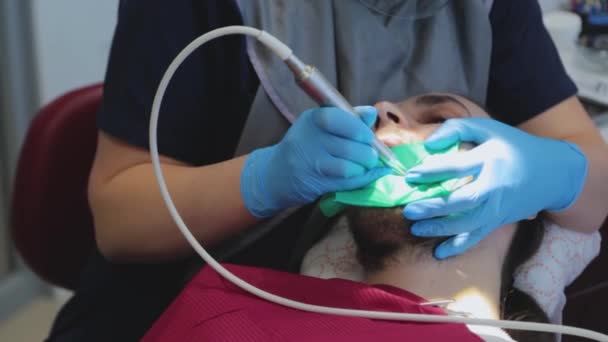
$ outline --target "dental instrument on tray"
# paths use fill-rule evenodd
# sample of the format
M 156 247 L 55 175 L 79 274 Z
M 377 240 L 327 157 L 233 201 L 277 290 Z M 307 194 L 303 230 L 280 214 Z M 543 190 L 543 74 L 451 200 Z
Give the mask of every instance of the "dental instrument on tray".
M 199 47 L 211 40 L 222 36 L 238 34 L 254 37 L 278 55 L 294 72 L 304 90 L 318 102 L 337 106 L 354 114 L 354 110 L 319 72 L 299 61 L 293 54 L 291 49 L 274 37 L 266 32 L 248 26 L 228 26 L 213 30 L 197 38 L 185 47 L 170 64 L 162 78 L 154 98 L 149 125 L 149 142 L 151 159 L 162 197 L 173 219 L 181 232 L 193 248 L 202 258 L 211 267 L 223 277 L 246 292 L 273 303 L 305 311 L 327 314 L 361 317 L 375 319 L 440 323 L 459 323 L 463 324 L 489 326 L 507 329 L 537 331 L 577 336 L 603 342 L 608 342 L 608 336 L 594 331 L 575 327 L 543 323 L 471 318 L 467 317 L 431 315 L 344 309 L 307 304 L 281 297 L 257 288 L 241 279 L 226 269 L 211 256 L 207 252 L 189 230 L 179 213 L 171 197 L 162 172 L 158 150 L 157 131 L 159 114 L 163 98 L 169 83 L 177 69 L 189 55 Z M 394 156 L 378 150 L 379 154 L 390 162 Z

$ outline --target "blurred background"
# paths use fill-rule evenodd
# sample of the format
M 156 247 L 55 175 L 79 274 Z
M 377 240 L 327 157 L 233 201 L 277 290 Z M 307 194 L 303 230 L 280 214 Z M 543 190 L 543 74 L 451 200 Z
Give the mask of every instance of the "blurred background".
M 29 269 L 16 251 L 10 235 L 10 215 L 17 162 L 24 138 L 31 120 L 42 106 L 70 90 L 102 81 L 116 21 L 118 0 L 0 0 L 0 341 L 42 341 L 46 335 L 56 312 L 70 295 L 70 291 L 52 286 L 39 278 Z M 579 40 L 579 31 L 588 31 L 592 21 L 574 20 L 558 10 L 572 9 L 575 2 L 558 0 L 540 0 L 546 16 L 546 22 L 569 72 L 579 87 L 581 97 L 608 140 L 608 63 L 608 48 L 602 49 L 602 40 L 591 35 Z M 576 10 L 583 12 L 590 9 L 579 6 Z M 586 5 L 603 2 L 587 0 Z
M 15 168 L 23 139 L 31 119 L 42 105 L 46 104 L 67 91 L 103 80 L 117 14 L 118 0 L 0 0 L 0 341 L 42 341 L 56 312 L 62 303 L 69 296 L 69 292 L 53 288 L 37 278 L 21 261 L 12 244 L 8 228 Z

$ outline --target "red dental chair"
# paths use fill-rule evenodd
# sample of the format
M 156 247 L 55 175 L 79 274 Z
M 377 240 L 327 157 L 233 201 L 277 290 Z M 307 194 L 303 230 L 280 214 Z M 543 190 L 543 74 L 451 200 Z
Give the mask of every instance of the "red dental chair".
M 32 121 L 26 136 L 19 158 L 13 192 L 10 226 L 12 238 L 18 251 L 27 265 L 40 277 L 51 284 L 73 290 L 77 283 L 79 275 L 95 244 L 92 218 L 87 199 L 87 183 L 97 144 L 96 113 L 102 101 L 102 84 L 96 84 L 69 92 L 43 107 Z
M 75 90 L 64 95 L 42 108 L 31 124 L 20 155 L 14 189 L 11 214 L 11 232 L 17 249 L 25 261 L 37 275 L 51 284 L 74 290 L 83 266 L 95 243 L 92 218 L 87 199 L 87 183 L 96 148 L 97 131 L 95 119 L 102 97 L 102 85 L 98 84 Z M 603 232 L 602 253 L 567 291 L 568 302 L 564 315 L 564 323 L 594 330 L 608 334 L 608 319 L 603 311 L 608 305 L 608 222 L 604 222 Z M 562 341 L 584 341 L 565 336 Z

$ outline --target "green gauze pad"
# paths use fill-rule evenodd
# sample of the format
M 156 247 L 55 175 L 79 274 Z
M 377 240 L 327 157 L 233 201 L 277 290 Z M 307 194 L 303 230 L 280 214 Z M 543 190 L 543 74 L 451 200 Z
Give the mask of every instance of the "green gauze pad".
M 348 191 L 342 191 L 327 195 L 320 203 L 321 210 L 325 216 L 331 217 L 339 213 L 348 206 L 375 207 L 382 207 L 386 208 L 402 206 L 412 202 L 425 199 L 445 196 L 452 192 L 459 184 L 459 179 L 451 179 L 439 183 L 419 185 L 408 184 L 403 177 L 391 174 L 383 177 L 362 188 Z M 458 151 L 458 144 L 442 151 L 430 153 L 424 146 L 423 142 L 417 142 L 393 147 L 392 150 L 405 168 L 409 169 L 419 164 L 430 154 L 444 154 Z

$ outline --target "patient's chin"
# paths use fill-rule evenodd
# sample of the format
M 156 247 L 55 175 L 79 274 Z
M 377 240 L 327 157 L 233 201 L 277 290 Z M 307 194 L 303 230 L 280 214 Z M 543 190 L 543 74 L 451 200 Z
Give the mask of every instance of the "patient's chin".
M 388 208 L 350 207 L 346 212 L 349 225 L 355 236 L 366 241 L 369 244 L 387 244 L 395 247 L 412 246 L 429 246 L 429 254 L 440 239 L 444 239 L 418 237 L 411 234 L 410 229 L 413 222 L 404 218 L 402 211 L 404 207 Z
M 347 217 L 352 228 L 363 232 L 374 240 L 390 240 L 401 241 L 401 237 L 409 232 L 412 222 L 404 218 L 401 207 L 393 208 L 352 207 L 347 210 Z

